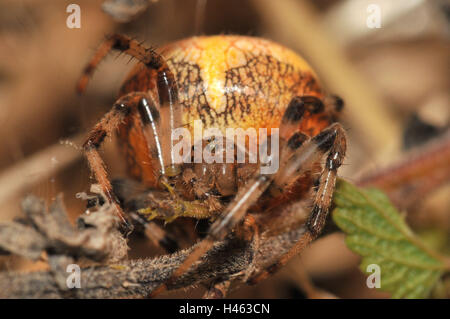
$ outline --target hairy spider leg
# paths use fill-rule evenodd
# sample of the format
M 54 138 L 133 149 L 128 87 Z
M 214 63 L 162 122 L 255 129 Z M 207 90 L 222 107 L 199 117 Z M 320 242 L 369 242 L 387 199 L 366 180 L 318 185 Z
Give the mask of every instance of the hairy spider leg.
M 280 128 L 280 135 L 283 142 L 288 138 L 287 143 L 283 144 L 281 156 L 282 162 L 280 165 L 281 169 L 277 174 L 272 182 L 264 194 L 265 203 L 271 203 L 266 208 L 273 207 L 273 204 L 280 204 L 291 197 L 295 200 L 296 193 L 295 189 L 296 183 L 301 180 L 305 172 L 313 170 L 313 167 L 324 154 L 321 152 L 309 153 L 306 146 L 300 149 L 305 142 L 310 140 L 309 136 L 299 131 L 300 124 L 306 112 L 310 115 L 320 113 L 324 111 L 325 107 L 321 99 L 314 96 L 296 96 L 290 102 L 282 118 Z M 246 281 L 255 268 L 251 267 L 245 273 L 244 281 Z M 257 263 L 253 260 L 252 265 Z M 299 167 L 298 163 L 303 163 Z M 256 249 L 259 245 L 254 245 Z M 295 163 L 293 165 L 288 163 Z
M 137 205 L 139 205 L 139 199 L 135 198 L 141 194 L 146 193 L 147 188 L 138 182 L 130 179 L 119 178 L 112 181 L 113 191 L 119 200 L 123 208 L 127 211 L 127 215 L 137 224 L 142 225 L 145 236 L 157 247 L 159 247 L 169 253 L 173 253 L 179 249 L 177 240 L 162 227 L 155 223 L 149 221 L 144 217 L 135 212 Z
M 217 220 L 212 225 L 206 237 L 200 241 L 186 258 L 180 266 L 176 269 L 168 280 L 153 291 L 149 297 L 153 297 L 167 290 L 167 287 L 174 282 L 189 269 L 191 265 L 201 258 L 213 245 L 215 241 L 222 240 L 243 218 L 248 208 L 254 204 L 270 183 L 271 177 L 266 175 L 258 174 L 247 185 L 240 189 L 235 197 L 225 210 L 224 214 L 219 216 Z
M 298 254 L 309 244 L 318 237 L 324 227 L 329 210 L 336 180 L 337 170 L 341 165 L 345 156 L 346 148 L 346 141 L 345 132 L 340 123 L 334 123 L 303 145 L 313 152 L 323 154 L 328 153 L 326 160 L 325 165 L 320 177 L 319 186 L 313 202 L 313 207 L 306 223 L 304 233 L 296 244 L 276 262 L 249 280 L 249 283 L 254 284 L 268 277 L 273 274 L 290 260 L 294 256 Z M 293 155 L 293 160 L 288 164 L 294 167 L 299 167 L 295 162 L 297 158 Z M 285 179 L 290 178 L 286 174 Z
M 321 99 L 314 96 L 295 96 L 290 102 L 287 108 L 284 113 L 281 121 L 280 130 L 280 137 L 286 140 L 288 140 L 293 134 L 298 132 L 299 125 L 305 113 L 314 114 L 320 113 L 324 111 L 325 107 Z
M 163 57 L 151 48 L 147 48 L 137 41 L 128 37 L 118 34 L 114 34 L 106 39 L 102 44 L 85 69 L 77 85 L 77 91 L 81 93 L 85 90 L 90 77 L 93 73 L 98 65 L 103 59 L 112 49 L 116 49 L 137 59 L 150 69 L 157 70 L 157 88 L 159 99 L 159 107 L 161 115 L 165 120 L 160 123 L 160 134 L 161 144 L 165 146 L 161 149 L 163 164 L 161 170 L 161 174 L 171 176 L 177 175 L 180 171 L 179 167 L 175 162 L 173 147 L 172 134 L 173 130 L 182 126 L 182 107 L 178 100 L 178 91 L 175 79 Z
M 83 152 L 87 159 L 89 166 L 108 201 L 115 206 L 117 214 L 121 220 L 126 226 L 130 226 L 127 222 L 119 201 L 115 195 L 106 170 L 105 164 L 98 151 L 101 145 L 104 141 L 105 137 L 111 136 L 112 132 L 118 128 L 127 118 L 131 116 L 138 107 L 139 103 L 146 94 L 133 92 L 118 99 L 114 104 L 112 108 L 94 127 L 91 131 L 87 139 L 83 145 Z
M 177 241 L 164 229 L 155 223 L 149 222 L 135 213 L 130 213 L 130 217 L 137 222 L 141 224 L 144 228 L 146 237 L 151 241 L 154 246 L 159 247 L 163 249 L 168 253 L 172 253 L 176 252 L 179 248 Z
M 278 203 L 277 198 L 285 198 L 290 195 L 289 191 L 295 184 L 294 182 L 300 178 L 304 172 L 310 169 L 312 164 L 316 163 L 318 159 L 322 156 L 321 153 L 307 155 L 297 151 L 297 159 L 291 159 L 291 156 L 301 147 L 304 142 L 311 137 L 299 131 L 300 124 L 306 112 L 310 115 L 320 113 L 324 111 L 325 107 L 321 99 L 314 96 L 297 96 L 292 99 L 284 113 L 281 121 L 280 130 L 281 141 L 287 140 L 287 144 L 282 144 L 281 163 L 279 164 L 280 170 L 275 177 L 268 190 L 265 194 L 266 202 Z M 297 161 L 302 163 L 298 171 L 293 171 L 285 168 L 292 167 L 287 165 L 288 161 Z
M 335 123 L 318 135 L 304 143 L 294 152 L 290 158 L 281 160 L 280 167 L 285 167 L 274 174 L 268 175 L 257 173 L 245 186 L 240 189 L 235 197 L 225 210 L 212 225 L 206 237 L 200 241 L 179 267 L 173 273 L 170 278 L 151 293 L 150 297 L 155 296 L 167 290 L 168 286 L 173 283 L 182 275 L 212 247 L 215 241 L 223 240 L 230 231 L 244 219 L 248 209 L 256 203 L 260 197 L 273 181 L 280 174 L 286 174 L 286 171 L 301 173 L 308 169 L 308 165 L 321 155 L 330 150 L 331 146 L 336 138 L 337 132 L 344 132 L 340 124 Z M 325 184 L 326 191 L 331 191 L 330 198 L 332 194 L 333 189 L 328 187 L 334 187 L 335 175 L 326 174 L 327 179 L 320 182 Z M 313 221 L 314 229 L 322 224 L 320 224 L 322 217 L 321 211 L 317 211 L 313 210 L 313 214 L 317 215 Z M 297 139 L 298 135 L 294 135 L 284 144 L 281 154 L 287 153 L 283 148 L 290 147 L 296 144 L 290 139 Z M 318 204 L 324 204 L 316 207 L 328 208 L 324 203 L 326 197 L 321 201 L 316 200 Z M 345 152 L 345 135 L 344 135 L 342 157 L 337 159 L 342 160 Z M 333 160 L 333 170 L 328 170 L 335 174 L 335 170 L 339 165 L 334 164 L 336 160 Z M 321 198 L 327 194 L 322 192 L 323 196 L 316 195 L 316 198 Z M 334 152 L 333 156 L 338 153 Z M 324 171 L 324 175 L 328 171 Z M 329 186 L 327 182 L 331 183 Z
M 281 156 L 283 162 L 279 164 L 281 169 L 264 195 L 266 205 L 266 209 L 290 200 L 296 198 L 298 191 L 298 187 L 303 188 L 302 181 L 303 177 L 309 176 L 309 178 L 316 174 L 320 174 L 322 168 L 317 163 L 323 156 L 322 152 L 316 152 L 316 155 L 310 156 L 310 159 L 301 166 L 298 171 L 290 169 L 286 164 L 287 161 L 295 161 L 295 159 L 289 160 L 293 153 L 310 137 L 298 130 L 306 113 L 306 116 L 320 113 L 325 114 L 333 114 L 330 118 L 330 122 L 335 122 L 343 108 L 343 100 L 334 95 L 325 97 L 325 104 L 321 99 L 314 96 L 298 96 L 293 98 L 289 104 L 282 118 L 280 129 L 280 135 L 283 140 L 290 136 L 287 146 L 283 148 L 284 152 Z M 320 178 L 314 178 L 313 184 L 318 184 Z M 305 156 L 297 151 L 297 157 Z
M 165 166 L 164 163 L 162 142 L 160 126 L 161 118 L 160 114 L 155 105 L 154 101 L 152 99 L 143 97 L 139 102 L 138 109 L 142 126 L 142 130 L 146 141 L 150 156 L 149 160 L 153 169 L 158 172 L 154 175 L 159 175 L 163 171 Z M 155 176 L 155 180 L 157 180 L 157 176 Z

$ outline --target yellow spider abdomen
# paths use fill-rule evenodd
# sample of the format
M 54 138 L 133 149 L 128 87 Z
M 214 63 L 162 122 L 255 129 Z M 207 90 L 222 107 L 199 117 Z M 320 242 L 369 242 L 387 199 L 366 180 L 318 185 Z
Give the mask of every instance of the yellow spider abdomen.
M 198 119 L 202 120 L 205 128 L 217 127 L 223 131 L 228 127 L 246 129 L 252 127 L 256 129 L 278 127 L 283 113 L 293 96 L 311 95 L 322 97 L 320 86 L 314 72 L 305 60 L 291 50 L 271 41 L 255 37 L 219 35 L 221 36 L 212 36 L 193 37 L 164 46 L 161 51 L 177 80 L 179 99 L 184 107 L 184 123 L 192 129 L 193 122 Z M 152 89 L 142 73 L 150 73 L 143 65 L 134 70 L 124 86 L 123 93 L 139 90 Z M 140 73 L 138 80 L 135 76 Z
M 194 37 L 168 44 L 159 50 L 175 77 L 179 101 L 183 107 L 183 126 L 188 128 L 194 136 L 194 121 L 201 120 L 204 130 L 217 127 L 225 136 L 227 128 L 256 129 L 267 128 L 269 135 L 271 128 L 279 128 L 282 116 L 292 98 L 307 95 L 323 98 L 323 94 L 315 73 L 305 60 L 288 48 L 268 40 L 253 37 L 221 35 Z M 121 129 L 121 139 L 128 142 L 128 158 L 135 158 L 129 165 L 132 175 L 151 181 L 151 170 L 143 164 L 152 155 L 142 151 L 144 136 L 138 136 L 141 129 L 139 120 L 134 118 L 134 123 Z M 122 88 L 120 95 L 132 92 L 150 92 L 152 96 L 157 97 L 156 88 L 156 72 L 139 63 L 129 75 Z M 321 114 L 311 114 L 303 120 L 300 131 L 310 136 L 315 135 L 330 124 L 329 120 Z

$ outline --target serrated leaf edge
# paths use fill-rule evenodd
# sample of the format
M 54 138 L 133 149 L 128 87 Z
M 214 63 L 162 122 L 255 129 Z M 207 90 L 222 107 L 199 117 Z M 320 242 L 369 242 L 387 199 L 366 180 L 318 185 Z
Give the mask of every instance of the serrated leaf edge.
M 405 222 L 402 217 L 402 227 L 400 228 L 385 214 L 383 209 L 382 209 L 368 197 L 364 190 L 361 190 L 345 181 L 344 182 L 352 186 L 358 193 L 362 195 L 368 204 L 372 205 L 373 208 L 382 216 L 396 229 L 404 235 L 411 243 L 415 245 L 422 250 L 431 257 L 441 262 L 442 266 L 440 270 L 446 271 L 450 271 L 450 264 L 446 258 L 438 254 L 422 243 L 418 238 L 412 231 Z M 337 189 L 336 193 L 353 203 L 350 197 L 344 194 Z M 389 204 L 394 207 L 392 203 L 389 200 Z

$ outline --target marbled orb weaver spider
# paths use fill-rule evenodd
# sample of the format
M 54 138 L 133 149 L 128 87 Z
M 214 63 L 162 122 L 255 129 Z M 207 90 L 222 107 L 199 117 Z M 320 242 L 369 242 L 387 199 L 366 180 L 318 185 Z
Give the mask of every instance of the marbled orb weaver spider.
M 230 232 L 253 234 L 261 227 L 270 227 L 270 225 L 257 225 L 252 215 L 267 212 L 268 208 L 305 198 L 315 188 L 312 207 L 302 238 L 280 260 L 258 274 L 251 274 L 249 282 L 257 282 L 273 273 L 318 236 L 324 227 L 335 185 L 337 170 L 343 162 L 346 150 L 346 138 L 344 130 L 337 118 L 343 106 L 341 98 L 324 94 L 312 69 L 303 59 L 285 47 L 264 39 L 240 36 L 207 36 L 190 38 L 167 45 L 158 53 L 125 36 L 113 35 L 104 42 L 86 68 L 78 86 L 80 92 L 84 90 L 93 71 L 110 50 L 115 49 L 136 58 L 139 62 L 124 82 L 114 106 L 92 130 L 84 145 L 84 152 L 90 167 L 106 198 L 115 208 L 122 221 L 127 224 L 127 218 L 110 182 L 98 150 L 104 139 L 116 130 L 126 155 L 129 174 L 149 188 L 146 204 L 150 208 L 138 210 L 141 217 L 162 218 L 170 221 L 181 216 L 214 219 L 207 234 L 166 283 L 160 286 L 152 295 L 162 292 L 212 247 L 215 241 L 224 239 Z M 208 164 L 202 163 L 178 164 L 173 161 L 171 133 L 174 128 L 184 126 L 191 130 L 194 120 L 201 120 L 205 128 L 216 127 L 223 131 L 227 128 L 279 128 L 279 170 L 272 174 L 261 174 L 257 164 L 217 163 Z

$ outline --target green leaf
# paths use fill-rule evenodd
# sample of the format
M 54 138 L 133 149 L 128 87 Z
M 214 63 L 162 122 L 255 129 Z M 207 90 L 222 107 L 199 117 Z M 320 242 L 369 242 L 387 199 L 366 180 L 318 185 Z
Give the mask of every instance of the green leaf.
M 397 210 L 390 202 L 386 195 L 376 189 L 360 189 L 345 181 L 339 179 L 334 196 L 335 209 L 332 214 L 335 222 L 346 234 L 346 244 L 352 250 L 362 256 L 361 270 L 365 273 L 369 264 L 376 264 L 380 267 L 381 275 L 381 285 L 380 289 L 391 293 L 392 298 L 426 298 L 446 270 L 450 267 L 443 257 L 429 248 L 413 233 Z

